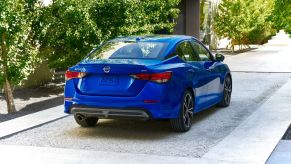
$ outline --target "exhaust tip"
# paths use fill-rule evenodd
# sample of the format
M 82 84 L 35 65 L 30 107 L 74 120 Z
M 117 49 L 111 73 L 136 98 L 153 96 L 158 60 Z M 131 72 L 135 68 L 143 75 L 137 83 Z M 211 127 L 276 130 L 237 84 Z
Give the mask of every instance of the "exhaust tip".
M 85 116 L 81 114 L 76 114 L 76 118 L 80 121 L 84 120 L 85 118 Z

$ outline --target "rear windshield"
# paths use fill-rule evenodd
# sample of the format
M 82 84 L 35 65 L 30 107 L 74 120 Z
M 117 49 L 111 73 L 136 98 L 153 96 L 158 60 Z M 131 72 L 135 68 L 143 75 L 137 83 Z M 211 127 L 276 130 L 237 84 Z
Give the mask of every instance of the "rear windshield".
M 98 48 L 94 51 L 88 56 L 87 56 L 85 60 L 107 59 L 159 59 L 164 52 L 167 46 L 167 43 L 159 42 L 107 42 L 107 43 Z

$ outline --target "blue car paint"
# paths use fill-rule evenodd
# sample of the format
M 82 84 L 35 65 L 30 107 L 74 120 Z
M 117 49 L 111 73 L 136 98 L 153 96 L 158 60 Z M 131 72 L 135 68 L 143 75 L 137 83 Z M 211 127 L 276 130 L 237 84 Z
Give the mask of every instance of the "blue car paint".
M 87 77 L 80 79 L 73 79 L 66 81 L 64 94 L 66 99 L 64 103 L 65 109 L 65 113 L 71 113 L 70 108 L 74 105 L 79 105 L 100 108 L 113 108 L 122 110 L 128 108 L 141 108 L 147 111 L 153 119 L 177 118 L 180 111 L 183 94 L 187 90 L 191 90 L 195 98 L 194 101 L 195 106 L 194 111 L 196 113 L 206 109 L 216 104 L 222 100 L 223 96 L 223 83 L 226 75 L 230 75 L 230 71 L 227 65 L 219 61 L 210 61 L 186 62 L 177 56 L 166 58 L 175 51 L 176 46 L 182 41 L 192 39 L 200 43 L 195 38 L 188 36 L 156 36 L 152 37 L 147 37 L 144 41 L 168 42 L 168 48 L 162 56 L 163 59 L 152 60 L 140 59 L 115 59 L 101 60 L 92 62 L 88 61 L 82 61 L 69 69 L 70 71 L 83 72 L 89 73 Z M 166 71 L 172 71 L 173 75 L 167 83 L 159 84 L 154 82 L 129 78 L 129 74 L 144 73 L 157 73 Z M 106 76 L 101 68 L 110 65 L 112 71 L 119 79 L 116 86 L 102 86 L 97 80 L 102 76 Z M 159 100 L 154 103 L 145 103 L 144 100 Z M 128 36 L 127 38 L 118 38 L 126 40 L 135 39 Z M 115 87 L 121 85 L 123 88 Z

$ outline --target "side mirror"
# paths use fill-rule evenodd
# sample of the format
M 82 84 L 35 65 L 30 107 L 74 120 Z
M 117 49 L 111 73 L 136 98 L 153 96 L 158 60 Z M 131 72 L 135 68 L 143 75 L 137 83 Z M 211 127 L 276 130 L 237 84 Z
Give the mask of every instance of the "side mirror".
M 218 61 L 222 61 L 220 62 L 224 61 L 225 58 L 223 54 L 218 53 L 216 54 L 215 55 L 215 60 Z

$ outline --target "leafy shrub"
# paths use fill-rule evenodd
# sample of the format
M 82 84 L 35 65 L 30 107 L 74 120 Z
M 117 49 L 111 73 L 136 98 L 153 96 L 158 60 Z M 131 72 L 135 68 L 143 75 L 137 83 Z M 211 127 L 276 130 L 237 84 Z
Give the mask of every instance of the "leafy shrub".
M 162 31 L 172 32 L 174 25 L 173 19 L 177 17 L 179 12 L 178 5 L 180 0 L 104 0 L 86 0 L 82 1 L 76 0 L 54 0 L 54 3 L 49 6 L 44 8 L 42 13 L 39 18 L 39 24 L 42 24 L 39 37 L 41 48 L 42 56 L 49 60 L 49 66 L 53 68 L 65 68 L 73 65 L 80 61 L 91 49 L 106 40 L 119 36 L 146 34 Z
M 225 37 L 231 40 L 232 48 L 235 45 L 240 45 L 259 44 L 263 43 L 266 38 L 275 32 L 272 30 L 270 22 L 267 19 L 269 15 L 271 15 L 272 10 L 273 6 L 273 2 L 271 1 L 255 0 L 257 1 L 249 0 L 242 1 L 240 0 L 222 0 L 218 7 L 218 10 L 215 16 L 214 28 L 217 35 L 221 37 Z

